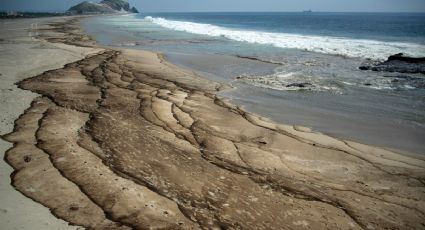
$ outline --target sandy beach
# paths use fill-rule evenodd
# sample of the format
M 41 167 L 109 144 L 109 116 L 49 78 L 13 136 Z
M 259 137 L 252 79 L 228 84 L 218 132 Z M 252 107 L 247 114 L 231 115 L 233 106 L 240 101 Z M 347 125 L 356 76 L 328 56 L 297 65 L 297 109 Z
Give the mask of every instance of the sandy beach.
M 37 35 L 44 33 L 43 30 L 47 28 L 46 23 L 52 20 L 69 20 L 56 18 L 57 19 L 32 19 L 10 20 L 2 20 L 0 25 L 2 33 L 0 35 L 0 60 L 1 88 L 0 95 L 1 100 L 0 127 L 0 134 L 6 134 L 13 130 L 15 119 L 24 112 L 25 109 L 29 107 L 32 100 L 38 96 L 37 94 L 19 89 L 15 84 L 21 80 L 44 72 L 48 70 L 59 68 L 70 62 L 78 60 L 91 53 L 98 52 L 98 49 L 84 48 L 57 43 L 53 44 L 41 39 L 36 39 Z M 11 174 L 14 170 L 4 161 L 0 161 L 0 174 L 1 178 L 0 183 L 0 201 L 1 205 L 0 216 L 0 222 L 3 229 L 75 229 L 75 227 L 69 227 L 67 223 L 54 217 L 50 214 L 49 209 L 25 197 L 14 189 L 11 185 Z M 3 160 L 5 151 L 12 147 L 13 145 L 0 139 L 0 150 Z
M 403 154 L 385 149 L 330 137 L 305 127 L 277 123 L 239 108 L 216 94 L 230 86 L 209 80 L 189 70 L 171 65 L 161 54 L 145 51 L 100 47 L 80 30 L 78 17 L 3 21 L 1 30 L 10 32 L 1 34 L 1 134 L 5 134 L 0 144 L 5 160 L 15 171 L 2 162 L 0 191 L 1 198 L 0 221 L 6 229 L 74 229 L 78 226 L 89 229 L 423 229 L 425 225 L 425 156 L 415 154 Z M 29 29 L 37 22 L 37 31 Z

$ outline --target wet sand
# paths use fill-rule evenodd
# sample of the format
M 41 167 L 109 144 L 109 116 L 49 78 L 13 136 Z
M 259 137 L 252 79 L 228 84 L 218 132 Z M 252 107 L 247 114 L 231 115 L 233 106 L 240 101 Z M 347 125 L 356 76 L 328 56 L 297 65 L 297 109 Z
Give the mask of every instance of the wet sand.
M 6 159 L 17 171 L 13 176 L 15 188 L 50 209 L 54 215 L 68 222 L 91 229 L 417 229 L 425 227 L 425 157 L 418 155 L 404 155 L 375 147 L 329 137 L 304 127 L 279 124 L 236 107 L 216 94 L 229 86 L 214 82 L 168 63 L 162 56 L 153 52 L 106 48 L 83 59 L 19 82 L 19 87 L 40 94 L 16 122 L 13 133 L 4 136 L 5 140 L 14 143 L 14 147 L 7 152 Z M 51 30 L 63 33 L 46 33 L 41 37 L 51 42 L 90 47 L 94 45 L 92 41 L 77 32 L 74 22 L 57 23 Z
M 267 73 L 267 69 L 272 72 L 276 65 L 245 58 L 241 58 L 223 55 L 169 53 L 165 53 L 168 61 L 181 67 L 192 69 L 211 79 L 232 85 L 233 89 L 219 93 L 225 97 L 231 99 L 232 103 L 242 106 L 246 110 L 270 118 L 274 121 L 281 123 L 306 126 L 326 134 L 332 136 L 366 144 L 416 153 L 425 154 L 424 138 L 425 134 L 425 127 L 421 120 L 425 115 L 425 104 L 420 99 L 420 92 L 416 93 L 417 103 L 397 93 L 376 92 L 366 88 L 344 88 L 341 95 L 328 92 L 321 92 L 306 90 L 295 91 L 275 90 L 254 85 L 258 83 L 246 81 L 243 76 L 267 76 L 274 73 Z M 290 52 L 281 56 L 291 56 Z M 333 63 L 335 67 L 341 63 Z M 299 70 L 304 67 L 298 66 Z M 321 68 L 317 66 L 312 68 Z

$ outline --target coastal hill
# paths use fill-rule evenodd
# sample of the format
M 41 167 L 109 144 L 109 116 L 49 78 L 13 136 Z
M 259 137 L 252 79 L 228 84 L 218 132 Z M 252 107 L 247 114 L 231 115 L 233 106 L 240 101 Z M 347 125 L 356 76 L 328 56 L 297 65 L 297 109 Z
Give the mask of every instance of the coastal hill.
M 70 8 L 68 11 L 69 12 L 73 14 L 89 14 L 110 13 L 123 12 L 134 13 L 138 13 L 138 10 L 134 7 L 130 8 L 130 5 L 127 0 L 104 0 L 99 3 L 89 1 L 85 1 L 81 3 Z

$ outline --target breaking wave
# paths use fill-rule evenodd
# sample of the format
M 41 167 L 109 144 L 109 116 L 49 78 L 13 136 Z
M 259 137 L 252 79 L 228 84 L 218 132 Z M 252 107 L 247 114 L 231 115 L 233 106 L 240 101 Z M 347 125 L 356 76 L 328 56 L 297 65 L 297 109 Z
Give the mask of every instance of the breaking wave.
M 368 58 L 376 60 L 381 60 L 385 59 L 389 56 L 398 53 L 404 53 L 411 56 L 425 56 L 425 45 L 412 43 L 379 41 L 375 40 L 357 39 L 338 37 L 321 36 L 279 33 L 232 29 L 209 24 L 169 20 L 162 18 L 155 18 L 148 15 L 145 20 L 169 29 L 187 32 L 195 34 L 217 37 L 224 37 L 232 40 L 257 44 L 271 45 L 276 47 L 306 50 L 306 51 L 351 57 Z

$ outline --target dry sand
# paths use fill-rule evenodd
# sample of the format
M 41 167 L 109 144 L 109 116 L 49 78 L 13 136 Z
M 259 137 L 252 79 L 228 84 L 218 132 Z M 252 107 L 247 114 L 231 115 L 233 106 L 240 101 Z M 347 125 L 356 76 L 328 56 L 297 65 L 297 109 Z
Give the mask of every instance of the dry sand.
M 17 169 L 14 186 L 17 190 L 50 208 L 53 214 L 71 223 L 94 229 L 374 229 L 423 229 L 425 225 L 425 158 L 419 155 L 403 155 L 396 152 L 329 137 L 306 128 L 275 123 L 265 118 L 246 112 L 215 95 L 227 86 L 203 78 L 189 71 L 178 68 L 168 63 L 158 54 L 142 50 L 107 50 L 67 65 L 63 68 L 46 72 L 20 82 L 20 87 L 43 95 L 34 100 L 31 106 L 16 122 L 14 132 L 3 137 L 16 145 L 7 154 L 7 161 Z M 46 33 L 44 38 L 53 42 L 90 46 L 93 42 L 76 31 L 73 23 L 59 23 L 54 30 L 68 34 Z
M 60 21 L 63 19 L 38 19 L 4 20 L 0 20 L 0 78 L 1 82 L 0 87 L 0 134 L 10 133 L 13 129 L 15 119 L 24 112 L 25 109 L 29 107 L 32 100 L 39 95 L 28 91 L 22 90 L 16 87 L 15 83 L 26 78 L 39 74 L 52 69 L 61 68 L 67 63 L 79 60 L 83 58 L 90 53 L 98 52 L 100 49 L 85 48 L 55 43 L 57 44 L 50 43 L 36 38 L 36 34 L 42 34 L 45 27 L 42 25 L 49 21 L 54 20 Z M 0 161 L 0 229 L 75 229 L 75 227 L 69 227 L 67 222 L 58 219 L 51 215 L 48 209 L 37 203 L 25 197 L 10 185 L 11 181 L 10 176 L 13 170 L 5 161 Z M 0 151 L 2 160 L 6 150 L 12 147 L 11 143 L 0 140 Z M 34 29 L 37 22 L 38 30 L 31 30 L 31 24 Z

